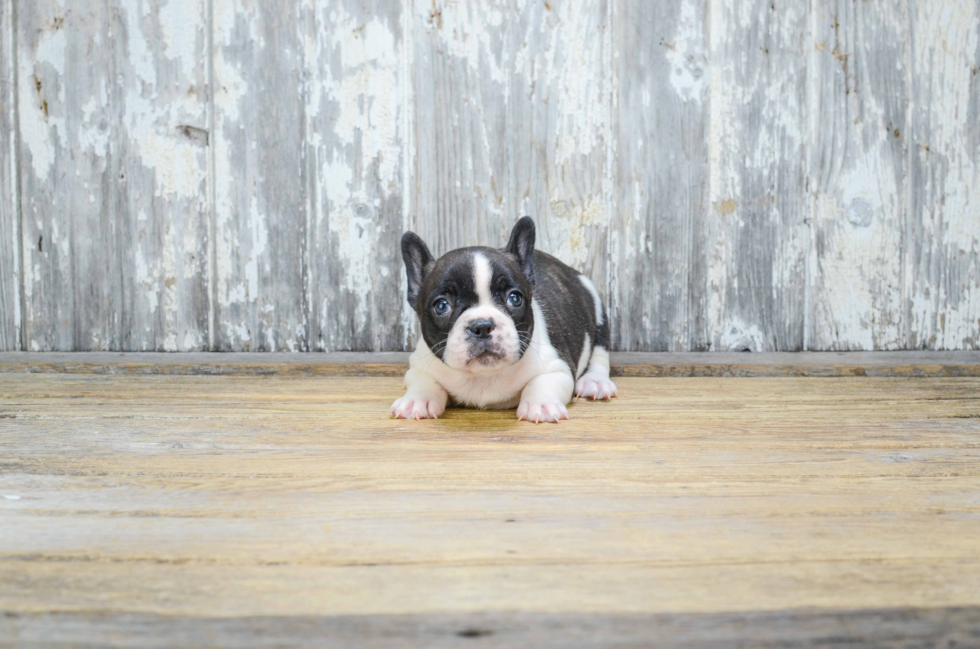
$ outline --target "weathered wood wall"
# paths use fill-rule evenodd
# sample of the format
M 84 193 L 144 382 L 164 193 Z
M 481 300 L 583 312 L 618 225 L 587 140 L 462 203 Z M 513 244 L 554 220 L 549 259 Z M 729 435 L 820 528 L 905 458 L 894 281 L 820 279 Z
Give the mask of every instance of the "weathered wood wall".
M 437 253 L 462 245 L 500 242 L 522 213 L 538 219 L 540 245 L 591 275 L 608 300 L 617 348 L 628 350 L 980 349 L 980 0 L 301 0 L 273 3 L 250 0 L 0 0 L 0 350 L 397 350 L 410 347 L 414 325 L 406 304 L 398 242 L 403 229 L 416 229 Z

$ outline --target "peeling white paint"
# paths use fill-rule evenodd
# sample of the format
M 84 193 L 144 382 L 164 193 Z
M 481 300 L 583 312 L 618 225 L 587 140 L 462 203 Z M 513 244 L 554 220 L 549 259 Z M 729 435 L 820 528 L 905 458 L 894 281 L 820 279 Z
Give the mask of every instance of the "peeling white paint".
M 257 197 L 253 195 L 250 202 L 248 225 L 251 245 L 245 267 L 245 292 L 247 300 L 256 301 L 260 295 L 259 272 L 259 260 L 265 256 L 268 239 L 267 222 L 281 222 L 281 217 L 262 214 L 259 209 Z M 264 276 L 269 271 L 267 264 L 261 269 Z
M 557 216 L 562 217 L 560 229 L 555 229 L 558 235 L 551 237 L 549 252 L 557 256 L 575 269 L 583 269 L 587 267 L 590 260 L 591 251 L 589 238 L 595 228 L 604 226 L 609 211 L 602 195 L 585 196 L 582 204 L 569 205 L 557 196 L 553 197 L 552 208 Z
M 784 2 L 775 13 L 768 2 L 735 3 L 731 0 L 711 0 L 709 90 L 709 195 L 706 233 L 708 338 L 716 345 L 727 346 L 744 339 L 746 345 L 763 345 L 758 351 L 770 351 L 773 345 L 800 345 L 805 328 L 804 293 L 806 256 L 804 218 L 807 202 L 803 177 L 805 111 L 800 104 L 799 89 L 803 78 L 802 58 L 795 54 L 807 24 L 800 6 Z M 770 285 L 739 286 L 739 277 L 761 277 L 772 276 Z M 767 31 L 760 40 L 766 48 L 746 48 L 746 38 L 758 37 L 761 29 Z M 779 340 L 776 334 L 799 328 L 799 340 Z M 748 118 L 757 130 L 744 128 Z M 755 232 L 757 222 L 764 230 Z
M 667 46 L 666 57 L 671 66 L 670 82 L 679 97 L 686 101 L 692 100 L 701 103 L 704 93 L 707 76 L 705 72 L 706 62 L 703 58 L 705 47 L 702 23 L 698 14 L 698 4 L 690 1 L 680 2 L 681 9 L 677 27 L 672 43 Z M 648 106 L 649 99 L 645 95 L 644 102 Z
M 398 26 L 389 25 L 381 18 L 367 19 L 347 14 L 342 7 L 334 7 L 329 16 L 335 26 L 325 47 L 327 55 L 335 61 L 334 66 L 325 66 L 324 92 L 326 99 L 337 107 L 339 117 L 332 123 L 331 149 L 325 152 L 321 170 L 325 207 L 320 213 L 320 221 L 326 218 L 331 236 L 340 243 L 336 249 L 340 257 L 336 266 L 343 274 L 340 284 L 345 290 L 363 300 L 373 293 L 377 272 L 377 241 L 381 232 L 379 221 L 380 200 L 363 189 L 364 179 L 353 175 L 351 151 L 355 141 L 359 142 L 360 167 L 375 168 L 382 193 L 400 187 L 401 164 L 400 115 L 400 48 L 394 31 Z M 340 71 L 339 77 L 332 76 L 334 68 Z M 360 321 L 365 314 L 355 314 Z
M 165 45 L 164 55 L 171 60 L 181 64 L 181 75 L 186 78 L 192 78 L 200 58 L 193 55 L 199 51 L 197 44 L 199 38 L 204 39 L 201 30 L 190 20 L 204 14 L 200 0 L 160 0 L 158 13 L 162 39 Z M 148 2 L 147 7 L 152 5 Z
M 550 45 L 544 52 L 544 68 L 524 67 L 529 86 L 540 80 L 554 79 L 553 89 L 546 99 L 557 102 L 556 145 L 555 161 L 559 166 L 593 153 L 606 154 L 603 140 L 604 128 L 609 121 L 607 96 L 608 91 L 603 70 L 603 58 L 601 30 L 609 28 L 599 23 L 604 17 L 589 2 L 569 2 L 561 4 L 560 29 L 549 30 Z
M 108 97 L 104 84 L 100 84 L 99 95 L 99 101 L 93 95 L 82 107 L 82 119 L 77 137 L 79 145 L 86 151 L 102 158 L 107 156 L 110 139 L 110 131 L 107 124 L 104 120 L 104 110 L 108 103 Z
M 465 61 L 475 74 L 484 75 L 500 85 L 505 100 L 509 93 L 507 70 L 502 61 L 502 53 L 509 45 L 500 41 L 505 32 L 505 6 L 494 0 L 485 0 L 480 2 L 440 2 L 437 6 L 419 2 L 416 6 L 420 14 L 420 22 L 427 25 L 440 36 L 447 53 L 455 58 Z
M 39 33 L 36 53 L 22 52 L 19 59 L 18 89 L 20 141 L 30 155 L 33 171 L 38 180 L 46 180 L 53 169 L 56 151 L 67 148 L 67 128 L 64 115 L 58 114 L 57 109 L 64 101 L 64 92 L 67 40 L 63 30 L 47 30 Z M 54 88 L 58 89 L 58 96 L 47 100 Z
M 919 96 L 914 96 L 911 110 L 918 143 L 928 145 L 914 150 L 914 162 L 924 183 L 918 190 L 922 203 L 914 206 L 910 217 L 922 224 L 924 238 L 930 245 L 934 259 L 930 267 L 911 267 L 911 331 L 917 345 L 937 349 L 980 348 L 980 218 L 980 156 L 972 145 L 967 129 L 977 129 L 967 118 L 977 85 L 977 59 L 980 17 L 976 3 L 912 3 L 916 37 L 912 42 L 913 79 L 918 82 Z
M 17 53 L 21 177 L 54 190 L 53 197 L 25 212 L 24 301 L 44 300 L 52 277 L 71 277 L 73 245 L 88 250 L 87 232 L 70 239 L 72 221 L 60 214 L 79 209 L 84 222 L 119 194 L 100 185 L 113 151 L 125 151 L 127 209 L 144 208 L 132 218 L 144 234 L 132 250 L 140 346 L 171 350 L 201 348 L 205 332 L 187 330 L 188 290 L 214 268 L 214 300 L 222 309 L 215 329 L 234 346 L 292 350 L 345 343 L 352 333 L 333 331 L 337 295 L 360 303 L 344 326 L 378 339 L 385 315 L 379 295 L 402 269 L 378 264 L 379 242 L 399 228 L 439 226 L 459 231 L 447 236 L 486 243 L 486 232 L 505 234 L 516 211 L 538 217 L 542 246 L 576 267 L 603 269 L 610 283 L 623 283 L 630 261 L 663 255 L 657 227 L 642 231 L 656 183 L 639 169 L 617 168 L 618 137 L 640 154 L 688 164 L 687 153 L 666 148 L 655 132 L 619 132 L 619 64 L 630 54 L 613 41 L 620 4 L 558 1 L 408 3 L 395 21 L 353 3 L 304 1 L 282 20 L 297 20 L 295 38 L 282 31 L 279 54 L 301 58 L 296 91 L 302 93 L 307 141 L 285 164 L 314 172 L 304 264 L 329 268 L 329 282 L 312 271 L 305 275 L 310 332 L 259 286 L 290 292 L 272 273 L 270 236 L 289 219 L 263 190 L 242 184 L 265 182 L 262 168 L 245 180 L 230 144 L 244 143 L 251 162 L 263 160 L 252 109 L 265 78 L 251 69 L 270 29 L 260 4 L 213 0 L 215 48 L 209 62 L 201 50 L 210 34 L 201 0 L 119 0 L 124 30 L 84 36 L 100 52 L 127 45 L 113 63 L 117 78 L 94 74 L 98 86 L 71 87 L 77 31 L 30 28 Z M 913 3 L 909 8 L 909 60 L 895 67 L 919 85 L 910 90 L 910 126 L 896 123 L 911 149 L 904 156 L 882 124 L 889 110 L 862 83 L 857 98 L 831 98 L 861 122 L 827 126 L 821 113 L 798 93 L 804 62 L 829 56 L 847 78 L 867 73 L 804 41 L 828 17 L 805 18 L 806 4 L 682 0 L 664 40 L 658 84 L 639 88 L 632 105 L 658 118 L 666 100 L 690 112 L 708 111 L 708 188 L 697 249 L 703 260 L 675 250 L 678 259 L 704 267 L 707 294 L 694 284 L 676 289 L 681 310 L 702 309 L 713 348 L 767 350 L 775 343 L 765 318 L 796 317 L 768 312 L 765 300 L 792 302 L 804 268 L 809 271 L 807 316 L 818 347 L 898 348 L 910 330 L 919 346 L 954 348 L 980 345 L 980 167 L 973 124 L 979 21 L 972 3 Z M 439 196 L 420 186 L 415 136 L 433 109 L 454 130 L 434 147 L 443 167 L 423 177 L 437 180 Z M 809 194 L 786 169 L 825 137 L 841 137 L 847 146 L 828 153 L 834 166 L 825 174 L 809 170 Z M 612 321 L 627 311 L 634 326 L 664 326 L 649 306 L 671 288 L 640 296 L 627 286 L 613 302 Z M 177 126 L 205 127 L 206 87 L 200 76 L 209 64 L 214 67 L 215 118 L 208 145 L 181 135 Z M 436 87 L 466 96 L 413 96 L 433 72 L 456 76 Z M 209 186 L 214 193 L 214 241 L 200 236 Z M 759 247 L 772 265 L 755 270 L 748 240 L 766 234 Z M 903 240 L 908 223 L 922 228 L 922 252 Z M 858 16 L 862 37 L 876 27 L 866 6 Z M 825 249 L 820 257 L 800 234 L 808 227 Z M 106 331 L 82 331 L 96 346 L 109 344 Z M 912 191 L 895 180 L 905 174 L 922 182 Z M 660 340 L 690 340 L 685 331 L 664 333 Z M 72 316 L 67 298 L 49 313 Z M 214 182 L 208 186 L 204 171 L 214 155 Z M 53 343 L 28 334 L 32 350 Z M 771 48 L 765 54 L 745 49 L 747 41 Z M 398 195 L 403 213 L 388 219 Z M 407 336 L 414 328 L 411 317 L 400 325 Z M 921 203 L 903 215 L 912 194 Z M 337 259 L 311 261 L 336 249 Z M 681 267 L 667 272 L 685 281 Z
M 156 273 L 151 270 L 147 262 L 147 257 L 141 243 L 137 247 L 135 256 L 136 270 L 136 279 L 137 287 L 142 289 L 142 294 L 149 309 L 150 314 L 155 314 L 159 306 L 159 291 L 157 285 Z
M 756 324 L 748 324 L 735 316 L 723 323 L 715 344 L 715 351 L 750 351 L 755 352 L 768 351 L 771 346 L 767 342 L 761 329 Z

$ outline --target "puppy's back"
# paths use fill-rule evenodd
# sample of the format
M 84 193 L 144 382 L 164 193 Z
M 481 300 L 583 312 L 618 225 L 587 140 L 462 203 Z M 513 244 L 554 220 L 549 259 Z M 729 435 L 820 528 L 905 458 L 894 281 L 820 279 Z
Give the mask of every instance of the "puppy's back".
M 534 255 L 534 276 L 533 299 L 544 315 L 550 343 L 568 364 L 574 377 L 578 379 L 585 370 L 593 349 L 598 346 L 608 350 L 608 323 L 597 291 L 589 279 L 549 254 L 535 250 Z

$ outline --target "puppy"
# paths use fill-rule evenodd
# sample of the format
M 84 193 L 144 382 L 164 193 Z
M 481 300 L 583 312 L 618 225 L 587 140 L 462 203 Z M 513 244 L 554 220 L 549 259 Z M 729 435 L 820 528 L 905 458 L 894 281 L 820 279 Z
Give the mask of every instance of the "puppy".
M 425 244 L 413 231 L 403 234 L 402 251 L 408 278 L 408 301 L 419 317 L 422 335 L 405 378 L 406 394 L 394 402 L 390 410 L 395 417 L 409 419 L 439 418 L 451 398 L 454 404 L 484 409 L 507 409 L 517 407 L 517 419 L 540 423 L 568 419 L 567 405 L 574 394 L 593 399 L 607 399 L 617 396 L 617 389 L 609 377 L 608 320 L 594 283 L 550 255 L 535 250 L 535 224 L 530 217 L 522 217 L 514 227 L 504 250 L 474 246 L 451 251 L 436 261 Z

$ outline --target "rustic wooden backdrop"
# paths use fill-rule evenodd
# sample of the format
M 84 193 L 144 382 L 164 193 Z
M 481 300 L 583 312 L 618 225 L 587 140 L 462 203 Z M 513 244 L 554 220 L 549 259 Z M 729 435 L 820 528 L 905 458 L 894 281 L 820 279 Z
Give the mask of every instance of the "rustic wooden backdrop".
M 414 228 L 437 253 L 465 244 L 500 244 L 518 216 L 529 213 L 540 223 L 539 245 L 592 275 L 608 301 L 617 347 L 624 350 L 977 349 L 980 337 L 980 0 L 0 0 L 0 350 L 400 350 L 409 346 L 413 331 L 398 248 L 401 231 Z

